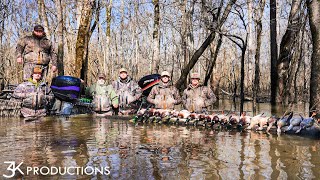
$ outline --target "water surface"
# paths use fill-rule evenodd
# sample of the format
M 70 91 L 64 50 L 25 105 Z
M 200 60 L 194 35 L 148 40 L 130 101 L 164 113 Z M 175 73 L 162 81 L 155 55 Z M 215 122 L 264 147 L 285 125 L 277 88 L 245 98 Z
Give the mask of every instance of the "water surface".
M 320 175 L 320 140 L 292 135 L 284 135 L 268 134 L 261 132 L 214 131 L 210 129 L 192 127 L 161 125 L 134 125 L 125 120 L 117 120 L 82 115 L 69 118 L 47 117 L 41 120 L 32 122 L 25 122 L 21 119 L 11 118 L 0 118 L 0 175 L 6 173 L 7 165 L 1 162 L 6 161 L 24 162 L 22 169 L 28 166 L 48 166 L 63 167 L 67 166 L 96 167 L 110 167 L 111 174 L 107 176 L 87 176 L 83 175 L 75 176 L 68 175 L 60 176 L 25 176 L 24 179 L 318 179 Z

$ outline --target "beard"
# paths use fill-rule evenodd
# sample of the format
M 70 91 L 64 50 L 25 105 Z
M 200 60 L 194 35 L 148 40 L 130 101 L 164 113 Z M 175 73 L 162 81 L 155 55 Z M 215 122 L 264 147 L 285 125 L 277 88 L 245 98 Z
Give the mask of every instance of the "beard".
M 97 84 L 101 85 L 105 84 L 105 80 L 101 79 L 100 78 L 97 82 Z

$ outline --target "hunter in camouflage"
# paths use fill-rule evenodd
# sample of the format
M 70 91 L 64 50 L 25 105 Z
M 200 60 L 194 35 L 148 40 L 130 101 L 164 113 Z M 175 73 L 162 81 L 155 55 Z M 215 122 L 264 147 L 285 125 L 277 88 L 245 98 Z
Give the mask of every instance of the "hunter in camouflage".
M 48 69 L 48 65 L 51 60 L 52 66 L 52 70 L 54 73 L 57 69 L 57 56 L 52 45 L 50 41 L 46 36 L 44 32 L 44 28 L 40 25 L 36 25 L 32 34 L 24 37 L 18 41 L 16 49 L 16 57 L 18 63 L 23 63 L 23 78 L 26 82 L 31 75 L 33 68 L 37 67 L 42 69 L 42 77 L 46 77 Z
M 181 98 L 178 89 L 172 85 L 171 86 L 170 79 L 171 77 L 169 72 L 165 71 L 161 73 L 161 80 L 158 85 L 154 86 L 151 90 L 150 94 L 148 96 L 147 101 L 155 105 L 155 108 L 168 109 L 174 109 L 174 105 L 180 104 L 181 102 Z
M 200 75 L 197 73 L 192 73 L 191 76 L 191 82 L 188 86 L 187 89 L 184 90 L 182 98 L 184 108 L 191 112 L 195 112 L 200 113 L 204 112 L 210 106 L 216 101 L 216 97 L 212 90 L 209 87 L 201 85 L 199 82 L 200 80 Z
M 106 80 L 105 82 L 106 77 L 103 73 L 99 73 L 97 83 L 93 84 L 93 85 L 86 89 L 86 94 L 89 96 L 93 96 L 94 111 L 95 111 L 97 116 L 113 115 L 113 108 L 118 108 L 118 97 L 111 85 L 106 85 Z
M 41 117 L 46 115 L 46 107 L 49 101 L 53 99 L 53 95 L 49 94 L 50 90 L 45 83 L 41 81 L 42 73 L 41 69 L 40 69 L 36 67 L 32 72 L 32 78 L 29 78 L 28 81 L 22 83 L 18 85 L 18 86 L 14 91 L 13 96 L 14 98 L 22 100 L 22 104 L 21 113 L 23 117 L 28 118 L 36 118 Z
M 121 68 L 119 71 L 119 75 L 118 80 L 112 82 L 112 85 L 117 94 L 119 98 L 119 113 L 125 115 L 132 114 L 136 113 L 136 111 L 139 107 L 133 102 L 135 102 L 140 98 L 142 94 L 142 90 L 138 84 L 128 76 L 128 72 L 126 68 Z

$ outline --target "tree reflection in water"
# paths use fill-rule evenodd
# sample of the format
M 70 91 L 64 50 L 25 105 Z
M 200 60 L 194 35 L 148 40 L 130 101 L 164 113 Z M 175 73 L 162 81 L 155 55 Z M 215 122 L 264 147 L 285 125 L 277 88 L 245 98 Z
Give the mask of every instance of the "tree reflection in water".
M 319 140 L 284 134 L 279 136 L 262 132 L 253 132 L 214 131 L 210 129 L 178 126 L 156 125 L 151 124 L 135 126 L 124 120 L 111 120 L 103 118 L 94 118 L 90 116 L 80 116 L 67 119 L 49 117 L 37 122 L 24 123 L 19 119 L 12 119 L 2 118 L 0 122 L 1 127 L 0 140 L 0 160 L 5 161 L 14 161 L 19 162 L 23 161 L 25 166 L 68 166 L 97 167 L 106 166 L 110 167 L 111 174 L 107 176 L 98 175 L 97 178 L 102 179 L 215 179 L 298 179 L 309 179 L 320 177 L 320 173 L 316 167 L 320 167 L 319 146 Z M 89 178 L 88 176 L 62 176 L 61 179 L 78 179 Z M 7 166 L 0 163 L 0 173 L 4 173 Z M 25 178 L 34 178 L 33 174 Z

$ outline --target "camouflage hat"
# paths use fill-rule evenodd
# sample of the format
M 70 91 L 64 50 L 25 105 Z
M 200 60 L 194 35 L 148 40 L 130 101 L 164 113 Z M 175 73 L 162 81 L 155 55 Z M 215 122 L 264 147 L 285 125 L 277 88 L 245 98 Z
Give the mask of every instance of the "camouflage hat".
M 34 67 L 33 70 L 33 74 L 42 74 L 42 69 L 39 67 Z
M 106 79 L 106 77 L 104 73 L 99 73 L 98 76 L 98 78 L 101 78 Z
M 34 26 L 34 31 L 44 31 L 44 27 L 41 25 L 38 25 Z
M 127 69 L 125 68 L 120 68 L 119 73 L 124 72 L 128 73 L 127 72 Z
M 171 77 L 170 73 L 167 71 L 163 71 L 161 74 L 161 76 L 166 76 Z
M 190 78 L 193 79 L 200 79 L 200 74 L 198 73 L 191 73 L 191 74 Z

